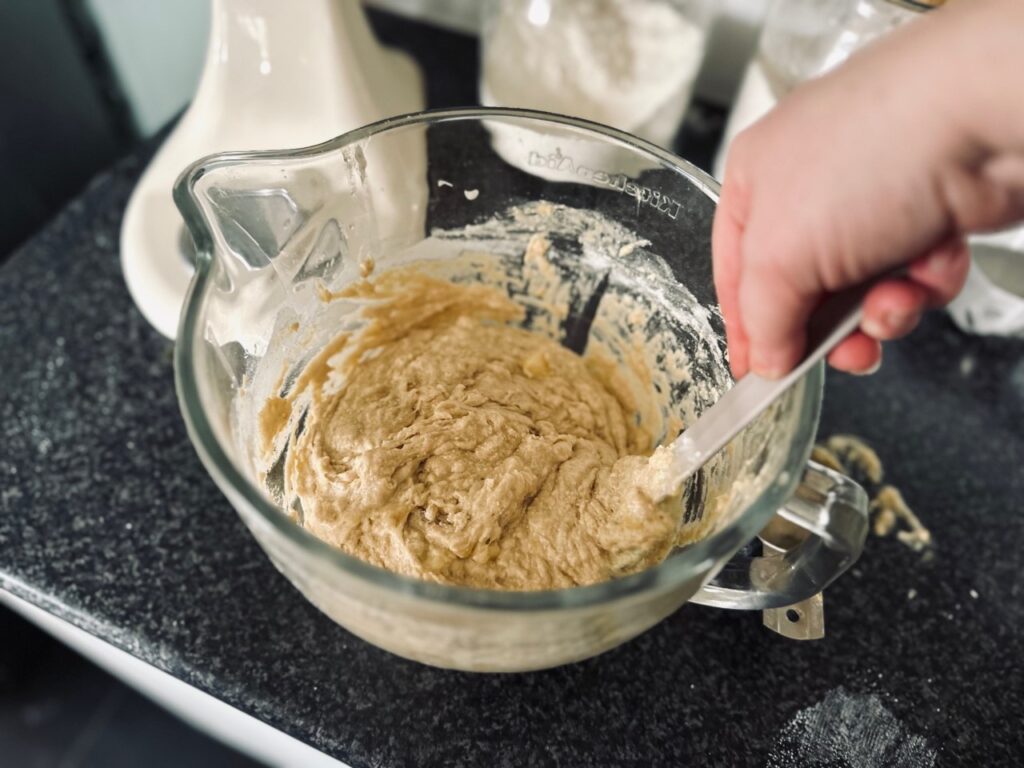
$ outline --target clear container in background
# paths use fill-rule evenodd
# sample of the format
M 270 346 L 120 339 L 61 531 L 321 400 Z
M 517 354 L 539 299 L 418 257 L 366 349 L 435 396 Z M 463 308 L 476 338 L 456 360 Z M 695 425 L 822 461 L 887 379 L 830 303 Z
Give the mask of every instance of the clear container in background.
M 829 71 L 847 59 L 852 53 L 893 30 L 915 19 L 928 9 L 942 5 L 945 0 L 775 0 L 768 12 L 756 54 L 749 64 L 734 103 L 714 168 L 714 176 L 723 178 L 728 147 L 736 135 L 767 113 L 785 95 L 800 83 Z
M 488 0 L 484 5 L 481 51 L 480 100 L 484 105 L 531 108 L 588 119 L 626 131 L 662 146 L 670 146 L 685 113 L 704 54 L 711 14 L 704 0 Z
M 965 332 L 980 335 L 1024 338 L 1024 226 L 1012 230 L 969 238 L 972 262 L 963 290 L 948 307 L 949 314 L 958 327 Z

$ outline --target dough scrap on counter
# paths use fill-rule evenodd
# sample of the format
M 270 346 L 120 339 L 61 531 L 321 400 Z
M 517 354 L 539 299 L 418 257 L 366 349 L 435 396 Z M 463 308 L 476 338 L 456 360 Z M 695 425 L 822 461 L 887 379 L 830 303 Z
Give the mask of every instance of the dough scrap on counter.
M 916 552 L 922 552 L 928 561 L 934 554 L 934 541 L 931 533 L 907 503 L 899 489 L 890 484 L 883 484 L 885 474 L 883 463 L 875 450 L 862 439 L 854 435 L 840 434 L 828 437 L 825 441 L 814 446 L 811 459 L 850 476 L 853 480 L 864 486 L 870 497 L 869 511 L 872 517 L 871 528 L 875 536 L 886 537 L 896 532 L 896 539 Z

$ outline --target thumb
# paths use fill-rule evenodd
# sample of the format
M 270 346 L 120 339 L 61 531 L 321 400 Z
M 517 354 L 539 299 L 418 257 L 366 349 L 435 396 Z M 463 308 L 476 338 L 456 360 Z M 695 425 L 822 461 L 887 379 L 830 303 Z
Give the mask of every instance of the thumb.
M 791 370 L 799 361 L 804 352 L 806 341 L 806 323 L 819 297 L 812 293 L 805 293 L 798 283 L 787 278 L 775 264 L 779 263 L 750 258 L 746 263 L 740 280 L 739 305 L 742 324 L 749 343 L 749 363 L 752 371 L 767 378 L 780 378 Z

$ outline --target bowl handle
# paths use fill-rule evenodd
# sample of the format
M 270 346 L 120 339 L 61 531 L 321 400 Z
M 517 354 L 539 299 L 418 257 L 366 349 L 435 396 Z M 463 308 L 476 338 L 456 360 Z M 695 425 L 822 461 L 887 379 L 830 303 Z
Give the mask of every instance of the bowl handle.
M 764 555 L 755 556 L 741 550 L 699 591 L 691 598 L 691 602 L 723 608 L 763 610 L 793 605 L 818 594 L 851 566 L 861 553 L 868 529 L 868 499 L 863 488 L 846 476 L 813 462 L 808 462 L 801 482 L 793 496 L 758 535 L 763 544 Z

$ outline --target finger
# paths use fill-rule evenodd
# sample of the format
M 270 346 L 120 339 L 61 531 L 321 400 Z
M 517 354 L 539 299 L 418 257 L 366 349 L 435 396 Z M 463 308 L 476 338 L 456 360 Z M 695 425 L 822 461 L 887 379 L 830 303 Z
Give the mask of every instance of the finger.
M 741 321 L 748 340 L 749 369 L 768 378 L 780 378 L 796 365 L 803 353 L 806 342 L 806 323 L 817 297 L 803 293 L 799 287 L 784 277 L 781 271 L 766 259 L 753 260 L 745 254 L 743 271 L 740 278 L 739 302 L 741 309 Z
M 835 368 L 842 371 L 863 375 L 875 372 L 880 367 L 882 355 L 881 343 L 876 339 L 871 337 L 860 331 L 856 331 L 835 348 L 828 356 L 828 362 Z
M 960 291 L 965 283 L 970 263 L 969 251 L 965 242 L 960 238 L 941 245 L 925 256 L 913 262 L 908 269 L 908 276 L 915 282 L 923 286 L 928 292 L 930 306 L 943 306 L 951 301 Z
M 861 331 L 878 340 L 890 340 L 899 338 L 909 333 L 917 324 L 929 301 L 930 295 L 927 288 L 911 280 L 901 278 L 885 279 L 872 287 L 865 297 L 863 304 L 863 318 L 861 322 Z
M 715 216 L 712 234 L 713 263 L 715 288 L 725 324 L 730 364 L 734 377 L 739 378 L 747 372 L 747 338 L 742 326 L 739 310 L 738 296 L 741 271 L 741 254 L 740 249 L 743 233 L 741 193 L 735 184 L 728 184 L 723 190 Z

